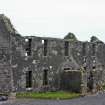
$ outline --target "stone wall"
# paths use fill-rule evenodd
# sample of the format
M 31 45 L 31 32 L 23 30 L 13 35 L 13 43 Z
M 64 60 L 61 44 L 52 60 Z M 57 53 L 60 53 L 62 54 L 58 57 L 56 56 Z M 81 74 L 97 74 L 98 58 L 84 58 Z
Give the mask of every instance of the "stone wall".
M 101 41 L 96 38 L 94 40 L 89 41 L 91 42 L 82 42 L 77 40 L 77 39 L 73 41 L 73 38 L 72 40 L 68 39 L 50 38 L 45 37 L 27 36 L 23 37 L 15 30 L 11 24 L 9 19 L 3 15 L 0 15 L 0 84 L 0 91 L 25 91 L 29 88 L 34 91 L 43 91 L 43 89 L 47 88 L 47 90 L 51 90 L 51 91 L 63 89 L 62 87 L 61 89 L 61 84 L 63 84 L 62 77 L 62 73 L 63 73 L 67 70 L 75 70 L 79 71 L 82 69 L 85 71 L 86 75 L 82 78 L 81 75 L 77 77 L 75 73 L 69 78 L 70 82 L 75 81 L 79 78 L 84 80 L 80 82 L 79 87 L 82 83 L 84 85 L 86 90 L 86 86 L 90 87 L 87 85 L 90 80 L 89 81 L 91 71 L 95 71 L 94 74 L 94 84 L 96 84 L 99 82 L 105 83 L 105 54 L 104 56 L 105 50 L 105 44 Z M 27 82 L 29 86 L 27 89 Z M 72 78 L 73 76 L 78 78 L 73 78 Z M 33 75 L 29 74 L 29 70 L 31 74 Z M 74 37 L 70 37 L 68 38 L 72 38 Z M 71 84 L 71 88 L 73 88 L 72 86 Z
M 10 57 L 11 53 L 10 46 L 10 34 L 7 29 L 5 24 L 5 20 L 9 20 L 5 17 L 3 16 L 5 15 L 0 15 L 0 92 L 5 92 L 3 91 L 8 92 L 12 90 L 11 74 L 11 68 L 10 64 L 11 62 Z

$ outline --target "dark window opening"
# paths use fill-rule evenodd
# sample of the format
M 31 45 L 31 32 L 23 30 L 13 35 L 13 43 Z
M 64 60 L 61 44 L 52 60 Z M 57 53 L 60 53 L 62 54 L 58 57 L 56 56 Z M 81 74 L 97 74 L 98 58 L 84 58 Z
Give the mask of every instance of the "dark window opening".
M 32 87 L 32 71 L 27 71 L 26 74 L 26 88 L 28 88 Z
M 64 68 L 64 70 L 71 70 L 71 68 Z
M 92 55 L 95 56 L 96 49 L 96 45 L 94 43 L 92 46 Z
M 88 67 L 84 66 L 84 70 L 88 69 L 86 68 Z
M 84 57 L 86 54 L 86 43 L 83 43 L 83 47 L 82 52 Z
M 28 44 L 26 50 L 28 56 L 32 55 L 31 54 L 31 47 L 32 39 L 30 39 L 32 38 L 28 39 Z
M 66 41 L 65 44 L 65 56 L 68 56 L 69 54 L 69 42 Z
M 31 47 L 31 45 L 32 39 L 29 39 L 29 47 Z
M 92 69 L 96 69 L 95 65 L 94 67 L 93 65 Z
M 45 69 L 43 75 L 43 85 L 48 85 L 48 71 L 49 70 Z
M 44 40 L 44 56 L 47 56 L 47 47 L 48 41 L 46 40 Z

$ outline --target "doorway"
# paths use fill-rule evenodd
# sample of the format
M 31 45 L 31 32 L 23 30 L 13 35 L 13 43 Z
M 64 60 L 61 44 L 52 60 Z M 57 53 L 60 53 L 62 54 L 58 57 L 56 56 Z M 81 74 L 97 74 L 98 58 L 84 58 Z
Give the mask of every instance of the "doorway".
M 32 71 L 27 71 L 26 74 L 26 88 L 31 88 L 32 86 Z
M 48 85 L 48 70 L 46 68 L 43 73 L 43 85 Z

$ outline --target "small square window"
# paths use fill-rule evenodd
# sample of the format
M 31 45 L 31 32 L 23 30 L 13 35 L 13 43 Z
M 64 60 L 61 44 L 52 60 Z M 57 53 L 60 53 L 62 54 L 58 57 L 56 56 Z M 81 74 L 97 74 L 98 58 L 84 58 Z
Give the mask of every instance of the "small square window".
M 25 39 L 25 42 L 28 42 L 29 40 L 30 39 Z
M 42 44 L 44 44 L 44 40 L 42 40 Z
M 28 56 L 27 52 L 26 51 L 25 56 Z

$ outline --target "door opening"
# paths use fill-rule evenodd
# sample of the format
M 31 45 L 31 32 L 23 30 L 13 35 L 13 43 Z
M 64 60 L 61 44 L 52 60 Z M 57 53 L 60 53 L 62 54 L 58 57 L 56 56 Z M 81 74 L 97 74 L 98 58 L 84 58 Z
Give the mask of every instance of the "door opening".
M 48 71 L 49 70 L 45 69 L 43 75 L 43 85 L 48 85 Z
M 32 86 L 32 71 L 27 71 L 26 74 L 26 88 L 31 88 Z

